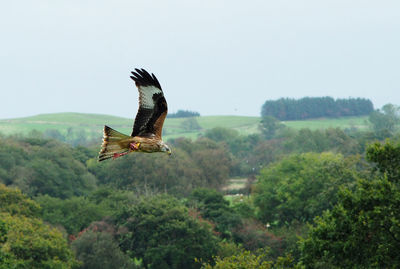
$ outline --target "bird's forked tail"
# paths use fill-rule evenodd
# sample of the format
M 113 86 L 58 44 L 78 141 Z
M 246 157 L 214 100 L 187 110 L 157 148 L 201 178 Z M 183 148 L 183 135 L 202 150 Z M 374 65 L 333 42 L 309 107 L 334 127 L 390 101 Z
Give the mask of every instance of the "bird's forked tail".
M 127 148 L 126 143 L 122 143 L 123 140 L 130 138 L 130 136 L 128 136 L 117 131 L 107 126 L 104 126 L 103 136 L 103 140 L 100 152 L 99 151 L 98 161 L 102 161 L 111 158 L 115 158 L 128 153 L 129 151 L 129 145 Z

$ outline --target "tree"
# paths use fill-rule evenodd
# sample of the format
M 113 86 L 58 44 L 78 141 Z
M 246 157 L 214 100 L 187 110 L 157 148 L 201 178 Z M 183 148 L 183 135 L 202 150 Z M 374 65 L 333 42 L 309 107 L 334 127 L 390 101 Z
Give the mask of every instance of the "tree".
M 368 146 L 366 152 L 366 157 L 368 161 L 376 163 L 376 169 L 383 174 L 385 174 L 390 181 L 395 182 L 400 182 L 400 144 L 397 145 L 390 141 L 388 141 L 384 144 L 376 142 Z
M 235 229 L 233 233 L 234 237 L 236 243 L 241 244 L 246 250 L 255 251 L 261 248 L 267 247 L 271 250 L 269 254 L 274 257 L 280 256 L 282 254 L 283 238 L 274 235 L 265 225 L 254 219 L 247 219 L 243 220 L 242 224 Z
M 120 233 L 119 238 L 120 246 L 125 252 L 129 253 L 131 258 L 142 258 L 145 268 L 197 268 L 201 266 L 195 262 L 195 257 L 208 262 L 217 249 L 217 240 L 213 235 L 208 225 L 190 216 L 188 209 L 173 197 L 166 195 L 155 195 L 157 196 L 146 197 L 138 203 L 127 207 L 121 212 L 117 219 L 117 226 Z
M 398 251 L 400 247 L 400 194 L 399 187 L 386 179 L 377 179 L 372 181 L 360 180 L 354 193 L 347 189 L 341 191 L 339 202 L 332 210 L 324 212 L 322 216 L 315 219 L 315 226 L 311 228 L 309 237 L 301 243 L 301 262 L 307 268 L 398 268 L 400 264 L 400 258 Z
M 268 250 L 260 249 L 255 252 L 246 251 L 242 251 L 234 255 L 225 257 L 221 257 L 217 256 L 215 259 L 215 266 L 208 263 L 203 263 L 202 269 L 267 269 L 274 268 L 278 269 L 297 268 L 301 268 L 294 264 L 294 260 L 290 256 L 282 257 L 278 257 L 275 261 L 268 258 Z
M 56 129 L 46 129 L 43 134 L 44 137 L 54 139 L 61 141 L 65 141 L 65 137 L 64 135 L 60 133 L 60 131 Z
M 68 234 L 76 234 L 85 228 L 91 223 L 102 219 L 107 214 L 107 210 L 84 197 L 73 197 L 64 200 L 45 195 L 47 196 L 43 196 L 37 197 L 36 200 L 42 207 L 41 214 L 43 219 L 54 225 L 62 225 L 66 230 Z
M 352 185 L 358 177 L 355 167 L 355 161 L 349 159 L 345 159 L 341 154 L 325 153 L 307 153 L 303 154 L 294 154 L 279 161 L 262 170 L 254 190 L 254 202 L 258 209 L 259 219 L 265 223 L 278 225 L 289 224 L 293 221 L 305 222 L 310 221 L 316 216 L 320 215 L 323 211 L 330 208 L 336 203 L 337 199 L 336 195 L 341 185 Z
M 400 264 L 400 257 L 398 253 L 400 246 L 400 190 L 399 179 L 400 161 L 400 146 L 389 141 L 384 145 L 376 143 L 368 147 L 367 154 L 367 159 L 376 163 L 376 167 L 380 174 L 371 176 L 369 180 L 364 179 L 358 180 L 355 190 L 345 188 L 339 192 L 338 204 L 315 220 L 315 225 L 311 227 L 309 237 L 303 240 L 301 247 L 301 262 L 307 268 L 326 268 L 327 266 L 341 268 L 398 268 Z
M 182 121 L 181 124 L 182 129 L 184 129 L 186 131 L 193 131 L 200 130 L 201 128 L 201 127 L 196 119 L 197 118 L 191 117 Z
M 186 110 L 179 110 L 175 113 L 169 113 L 167 116 L 167 117 L 172 118 L 180 118 L 195 117 L 199 117 L 200 115 L 200 113 L 192 111 Z
M 209 220 L 215 224 L 215 231 L 219 233 L 222 238 L 232 238 L 232 230 L 241 224 L 240 216 L 229 206 L 229 202 L 224 199 L 223 195 L 215 190 L 211 189 L 201 188 L 193 190 L 189 198 L 189 199 L 200 213 L 203 218 Z
M 229 174 L 232 163 L 232 160 L 227 149 L 219 145 L 213 141 L 205 138 L 200 138 L 194 144 L 193 150 L 191 155 L 193 159 L 204 174 L 206 181 L 206 185 L 202 186 L 217 187 L 221 187 L 226 181 L 229 177 Z
M 238 138 L 239 134 L 238 131 L 234 130 L 235 129 L 230 129 L 222 127 L 216 127 L 211 129 L 210 129 L 205 132 L 204 136 L 208 138 L 217 142 L 225 142 L 228 144 L 229 144 L 233 141 Z
M 174 147 L 173 155 L 169 158 L 168 156 L 161 156 L 157 154 L 137 154 L 133 153 L 111 162 L 99 162 L 92 160 L 88 164 L 90 171 L 95 174 L 101 184 L 108 185 L 121 189 L 136 190 L 154 192 L 167 191 L 174 194 L 189 194 L 191 190 L 194 186 L 202 186 L 206 185 L 205 171 L 200 168 L 188 153 Z
M 243 251 L 242 253 L 224 258 L 216 257 L 216 263 L 213 267 L 211 264 L 204 263 L 201 269 L 228 269 L 226 268 L 235 269 L 239 269 L 243 268 L 250 269 L 268 269 L 272 268 L 272 262 L 264 260 L 265 254 L 257 255 L 253 254 L 249 251 Z
M 61 233 L 56 229 L 44 224 L 41 220 L 34 218 L 28 218 L 24 216 L 15 216 L 5 213 L 1 213 L 0 216 L 1 221 L 6 228 L 6 232 L 3 232 L 3 238 L 7 239 L 0 244 L 1 253 L 6 254 L 7 259 L 1 262 L 10 264 L 15 268 L 72 268 L 78 264 Z
M 41 194 L 47 194 L 54 197 L 66 198 L 71 196 L 87 194 L 96 187 L 96 178 L 87 171 L 86 165 L 74 158 L 76 150 L 67 145 L 61 143 L 54 140 L 48 140 L 40 138 L 25 138 L 11 137 L 4 139 L 0 138 L 0 179 L 4 184 L 16 186 L 31 196 L 35 196 Z
M 261 156 L 255 154 L 255 151 L 259 144 L 266 141 L 258 134 L 254 134 L 246 136 L 240 135 L 237 130 L 220 127 L 216 127 L 206 131 L 204 136 L 216 142 L 221 145 L 224 145 L 226 149 L 225 151 L 229 151 L 232 162 L 230 166 L 230 174 L 236 176 L 246 176 L 253 172 L 253 175 L 256 171 L 252 168 L 258 167 L 260 160 L 262 163 L 264 159 L 269 157 L 274 154 L 266 156 L 264 149 L 261 149 Z
M 286 127 L 278 120 L 272 116 L 263 116 L 259 126 L 259 128 L 266 139 L 270 139 L 274 138 L 278 131 Z
M 114 227 L 104 222 L 92 223 L 89 228 L 82 232 L 72 243 L 72 247 L 76 253 L 77 259 L 83 263 L 81 267 L 83 269 L 96 269 L 100 268 L 105 269 L 129 269 L 140 268 L 135 265 L 134 261 L 127 256 L 120 248 L 114 237 Z
M 35 202 L 22 193 L 19 189 L 15 188 L 7 188 L 4 184 L 0 184 L 0 212 L 8 213 L 12 215 L 21 215 L 29 217 L 38 217 L 40 210 L 40 206 Z
M 229 152 L 224 146 L 206 138 L 202 138 L 194 142 L 188 140 L 180 139 L 177 146 L 174 146 L 174 151 L 172 157 L 165 156 L 161 156 L 157 154 L 130 154 L 124 157 L 111 162 L 103 162 L 99 163 L 93 159 L 88 162 L 89 170 L 94 173 L 102 184 L 109 184 L 118 188 L 125 189 L 142 189 L 153 191 L 167 191 L 172 194 L 179 195 L 190 194 L 191 190 L 196 187 L 221 187 L 228 178 L 232 162 Z
M 373 110 L 373 105 L 370 100 L 361 98 L 337 99 L 335 100 L 331 97 L 305 97 L 300 99 L 282 98 L 274 101 L 270 100 L 267 100 L 262 107 L 261 116 L 272 116 L 280 120 L 299 120 L 311 118 L 329 117 L 330 118 L 335 117 L 352 116 L 369 115 Z
M 67 244 L 60 231 L 47 225 L 43 224 L 42 220 L 36 218 L 40 207 L 36 203 L 25 196 L 18 190 L 7 188 L 0 184 L 0 248 L 0 268 L 50 268 L 75 268 L 78 264 Z
M 396 125 L 400 122 L 400 118 L 399 114 L 400 108 L 391 104 L 387 104 L 382 107 L 382 111 L 378 109 L 370 113 L 369 117 L 369 121 L 372 123 L 374 131 L 377 132 L 381 132 L 385 130 L 387 130 L 392 133 L 394 130 Z

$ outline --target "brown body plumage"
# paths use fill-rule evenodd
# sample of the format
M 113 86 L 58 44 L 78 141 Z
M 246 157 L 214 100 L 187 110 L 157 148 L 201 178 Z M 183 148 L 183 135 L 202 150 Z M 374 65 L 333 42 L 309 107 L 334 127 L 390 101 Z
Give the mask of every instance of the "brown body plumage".
M 162 127 L 167 114 L 167 104 L 160 85 L 154 74 L 151 75 L 143 69 L 135 69 L 131 77 L 134 81 L 139 91 L 139 109 L 134 122 L 133 130 L 131 136 L 123 134 L 107 126 L 104 126 L 103 139 L 102 147 L 99 156 L 99 161 L 111 158 L 116 158 L 131 152 L 145 152 L 149 153 L 156 152 L 163 152 L 171 154 L 169 147 L 162 141 Z

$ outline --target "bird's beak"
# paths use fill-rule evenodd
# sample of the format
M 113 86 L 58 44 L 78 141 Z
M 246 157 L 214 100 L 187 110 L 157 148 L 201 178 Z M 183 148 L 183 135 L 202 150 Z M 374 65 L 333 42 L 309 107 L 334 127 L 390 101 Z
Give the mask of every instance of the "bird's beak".
M 171 153 L 173 152 L 169 151 L 167 152 L 168 156 L 171 156 L 173 154 Z

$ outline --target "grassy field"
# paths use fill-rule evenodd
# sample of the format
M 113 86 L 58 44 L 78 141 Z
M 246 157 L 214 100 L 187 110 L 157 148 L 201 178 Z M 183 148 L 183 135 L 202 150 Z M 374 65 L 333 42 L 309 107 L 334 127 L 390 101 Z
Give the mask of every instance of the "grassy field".
M 133 119 L 119 117 L 107 115 L 75 113 L 55 113 L 53 114 L 43 114 L 30 117 L 11 119 L 0 120 L 0 133 L 7 134 L 29 134 L 33 129 L 42 132 L 52 129 L 58 130 L 61 134 L 66 135 L 69 128 L 83 131 L 89 138 L 102 136 L 102 126 L 107 125 L 126 134 L 130 134 L 133 123 Z M 166 139 L 179 137 L 196 138 L 207 130 L 216 127 L 235 128 L 240 134 L 248 134 L 257 132 L 257 126 L 259 121 L 259 117 L 233 116 L 204 116 L 196 118 L 199 129 L 191 129 L 187 127 L 187 118 L 167 118 L 164 125 L 164 135 Z
M 231 178 L 233 179 L 229 179 L 227 184 L 226 186 L 222 188 L 222 190 L 227 191 L 235 190 L 239 190 L 245 188 L 245 186 L 247 182 L 247 178 Z
M 37 130 L 41 132 L 48 130 L 57 130 L 65 136 L 70 128 L 81 132 L 89 138 L 96 138 L 102 136 L 102 129 L 103 125 L 108 125 L 113 128 L 126 134 L 130 134 L 133 123 L 133 119 L 119 117 L 107 115 L 95 114 L 71 113 L 56 113 L 52 114 L 43 114 L 30 117 L 0 120 L 0 133 L 7 134 L 28 134 L 33 130 Z M 164 133 L 165 139 L 180 137 L 185 137 L 195 139 L 207 130 L 217 127 L 231 128 L 236 130 L 241 134 L 246 135 L 259 132 L 258 125 L 261 117 L 233 116 L 202 116 L 195 118 L 198 124 L 196 129 L 192 129 L 188 124 L 189 118 L 167 118 L 164 127 Z M 346 117 L 348 118 L 330 119 L 320 119 L 301 121 L 293 121 L 283 122 L 286 126 L 296 129 L 307 128 L 314 129 L 323 129 L 332 127 L 347 128 L 354 127 L 360 129 L 364 129 L 369 127 L 366 117 Z
M 292 121 L 282 122 L 287 126 L 295 129 L 308 128 L 314 130 L 318 129 L 337 128 L 351 128 L 364 129 L 369 128 L 368 116 L 362 116 L 360 117 L 345 117 L 334 119 L 318 119 L 298 121 Z

